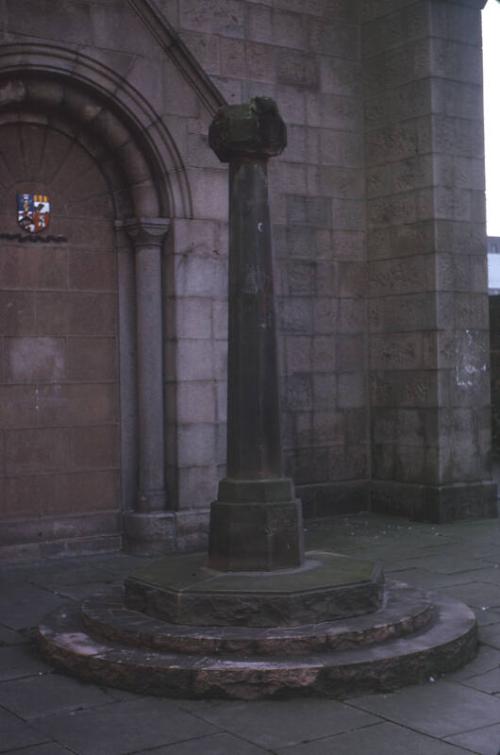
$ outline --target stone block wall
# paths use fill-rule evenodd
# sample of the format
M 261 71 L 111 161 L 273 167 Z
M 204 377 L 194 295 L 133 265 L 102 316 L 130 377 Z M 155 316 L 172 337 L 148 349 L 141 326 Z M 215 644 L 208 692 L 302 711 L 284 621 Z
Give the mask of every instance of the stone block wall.
M 482 115 L 482 71 L 480 13 L 477 2 L 404 1 L 363 3 L 363 55 L 365 68 L 370 358 L 372 425 L 373 505 L 377 510 L 401 512 L 437 520 L 495 511 L 494 493 L 489 483 L 489 371 Z
M 91 288 L 113 279 L 118 332 L 106 330 L 107 314 L 96 306 L 91 313 L 105 330 L 91 342 L 65 342 L 66 358 L 86 370 L 119 368 L 120 440 L 100 437 L 87 442 L 89 454 L 101 449 L 123 510 L 137 506 L 138 460 L 135 305 L 136 258 L 125 233 L 112 234 L 112 219 L 129 217 L 131 195 L 139 217 L 169 217 L 161 281 L 164 320 L 151 327 L 163 329 L 167 510 L 173 521 L 169 547 L 181 549 L 199 544 L 225 463 L 227 319 L 228 172 L 208 147 L 208 128 L 218 104 L 242 102 L 257 95 L 274 97 L 288 127 L 288 148 L 269 165 L 278 306 L 286 470 L 295 479 L 307 516 L 366 510 L 372 497 L 377 510 L 439 519 L 492 512 L 493 489 L 488 483 L 489 407 L 479 0 L 154 0 L 50 0 L 4 0 L 0 42 L 0 67 L 12 44 L 28 50 L 30 72 L 36 70 L 40 54 L 53 55 L 65 78 L 106 98 L 106 108 L 82 107 L 79 96 L 64 94 L 64 107 L 84 120 L 79 127 L 98 141 L 113 132 L 112 157 L 129 166 L 130 196 L 116 192 L 109 210 L 109 235 L 119 256 L 111 269 L 108 257 L 77 259 L 67 281 Z M 148 169 L 125 126 L 140 110 L 144 144 L 155 131 L 155 158 L 166 170 L 151 168 L 159 200 L 152 199 Z M 107 249 L 99 234 L 99 200 L 88 200 L 88 252 Z M 29 370 L 45 359 L 38 345 L 27 343 Z M 120 339 L 120 354 L 115 364 L 105 348 L 105 337 Z M 85 324 L 86 313 L 74 313 L 68 298 L 62 316 Z M 14 297 L 31 297 L 31 282 L 17 286 Z M 22 405 L 22 390 L 8 408 L 16 414 Z M 61 268 L 57 250 L 51 258 L 53 276 Z M 117 93 L 131 95 L 125 112 Z M 89 400 L 101 406 L 97 384 Z M 43 121 L 46 116 L 43 103 L 36 106 Z
M 363 128 L 358 5 L 345 0 L 259 3 L 243 0 L 164 0 L 156 3 L 203 70 L 227 102 L 239 102 L 256 95 L 274 96 L 288 125 L 289 145 L 282 158 L 272 161 L 270 175 L 277 279 L 287 469 L 297 482 L 308 514 L 329 514 L 366 507 L 368 471 L 365 308 L 365 241 Z M 227 170 L 209 149 L 207 136 L 215 105 L 206 81 L 190 79 L 168 52 L 169 30 L 151 21 L 148 3 L 80 0 L 72 2 L 55 1 L 46 7 L 31 0 L 20 0 L 20 5 L 6 1 L 1 40 L 3 45 L 22 43 L 28 36 L 34 51 L 64 49 L 82 56 L 82 66 L 95 59 L 101 88 L 113 92 L 106 70 L 137 92 L 169 134 L 168 148 L 181 156 L 187 182 L 184 197 L 171 197 L 170 205 L 184 208 L 173 213 L 165 247 L 163 276 L 165 356 L 167 507 L 176 517 L 175 547 L 188 547 L 200 539 L 208 509 L 225 466 L 227 287 Z M 117 309 L 120 339 L 121 487 L 116 493 L 126 511 L 137 504 L 137 413 L 134 370 L 134 257 L 129 242 L 118 234 L 115 240 L 119 263 L 113 274 L 120 293 Z M 139 161 L 134 167 L 139 198 L 145 173 Z M 118 152 L 129 158 L 129 144 L 124 133 Z M 119 218 L 129 212 L 118 196 Z M 145 212 L 158 213 L 143 203 Z M 96 115 L 88 111 L 89 124 Z
M 288 473 L 294 478 L 305 504 L 306 513 L 319 515 L 366 507 L 366 481 L 368 474 L 365 308 L 364 296 L 366 284 L 363 133 L 363 112 L 358 4 L 341 0 L 300 3 L 280 2 L 258 3 L 241 0 L 210 1 L 164 2 L 166 15 L 229 102 L 240 102 L 258 94 L 275 98 L 288 127 L 288 147 L 280 158 L 270 162 L 270 183 L 279 314 L 285 446 Z M 224 357 L 221 353 L 217 376 L 218 461 L 217 475 L 221 475 L 224 456 Z M 206 128 L 190 140 L 189 155 L 194 151 L 207 166 Z M 221 297 L 217 303 L 217 338 L 225 338 L 225 302 Z M 221 275 L 218 295 L 223 297 L 225 280 Z M 207 486 L 214 478 L 199 470 Z
M 167 482 L 170 500 L 176 501 L 178 509 L 206 508 L 215 495 L 218 479 L 222 476 L 225 463 L 227 325 L 227 226 L 223 221 L 205 219 L 189 220 L 178 219 L 174 223 L 167 242 L 169 251 L 165 275 L 166 301 L 166 340 L 165 344 L 167 391 Z
M 203 3 L 193 1 L 162 3 L 167 17 L 229 103 L 241 102 L 257 95 L 274 97 L 288 128 L 288 147 L 280 158 L 269 163 L 282 370 L 282 396 L 287 470 L 298 486 L 307 514 L 320 515 L 366 508 L 368 468 L 366 372 L 366 300 L 363 122 L 358 4 L 350 2 L 260 3 L 231 0 Z M 196 312 L 197 323 L 184 344 L 176 336 L 179 361 L 170 393 L 179 402 L 189 401 L 192 390 L 204 393 L 204 426 L 202 441 L 174 462 L 178 470 L 176 497 L 180 508 L 206 504 L 218 478 L 224 474 L 225 446 L 226 273 L 225 262 L 227 243 L 224 221 L 227 217 L 226 174 L 207 147 L 208 120 L 189 120 L 186 154 L 195 196 L 196 223 L 175 224 L 175 255 L 181 255 L 171 276 L 177 328 L 183 328 L 182 318 Z M 193 411 L 177 403 L 178 425 L 168 431 L 179 438 L 197 430 L 184 421 Z M 210 446 L 217 448 L 216 466 L 208 462 Z M 181 372 L 192 363 L 194 372 Z M 193 385 L 180 385 L 186 379 Z
M 492 422 L 492 459 L 497 468 L 500 461 L 500 296 L 494 295 L 489 297 L 490 331 L 491 382 Z

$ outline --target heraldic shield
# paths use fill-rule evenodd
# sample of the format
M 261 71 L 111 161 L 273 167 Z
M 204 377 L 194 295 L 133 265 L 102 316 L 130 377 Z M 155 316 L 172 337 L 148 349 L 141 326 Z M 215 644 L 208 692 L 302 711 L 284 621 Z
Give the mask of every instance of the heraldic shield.
M 43 194 L 17 194 L 17 206 L 18 224 L 26 231 L 30 233 L 38 233 L 47 229 L 49 225 L 50 215 L 50 205 L 48 196 Z

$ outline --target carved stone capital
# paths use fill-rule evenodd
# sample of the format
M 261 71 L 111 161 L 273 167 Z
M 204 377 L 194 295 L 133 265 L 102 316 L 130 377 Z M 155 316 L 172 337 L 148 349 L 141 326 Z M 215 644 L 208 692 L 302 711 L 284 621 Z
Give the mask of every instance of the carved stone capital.
M 166 218 L 131 218 L 117 223 L 117 227 L 123 229 L 131 239 L 136 249 L 148 246 L 160 246 L 168 231 L 170 224 L 170 220 Z
M 232 105 L 221 108 L 215 116 L 209 131 L 209 144 L 222 162 L 229 162 L 235 159 L 244 158 L 267 158 L 280 154 L 286 146 L 287 140 L 286 126 L 279 113 L 276 103 L 271 98 L 263 97 L 256 97 L 242 105 Z

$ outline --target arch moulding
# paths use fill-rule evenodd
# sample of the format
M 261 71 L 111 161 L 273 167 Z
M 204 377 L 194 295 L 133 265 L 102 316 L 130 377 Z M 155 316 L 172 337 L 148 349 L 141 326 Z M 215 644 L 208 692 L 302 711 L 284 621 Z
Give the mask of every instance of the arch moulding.
M 140 93 L 114 71 L 100 62 L 77 51 L 54 45 L 30 44 L 4 44 L 0 49 L 0 113 L 11 110 L 28 109 L 69 119 L 78 125 L 85 134 L 92 136 L 107 147 L 108 152 L 119 160 L 132 195 L 135 216 L 192 217 L 192 204 L 189 186 L 183 162 L 173 139 L 159 116 Z

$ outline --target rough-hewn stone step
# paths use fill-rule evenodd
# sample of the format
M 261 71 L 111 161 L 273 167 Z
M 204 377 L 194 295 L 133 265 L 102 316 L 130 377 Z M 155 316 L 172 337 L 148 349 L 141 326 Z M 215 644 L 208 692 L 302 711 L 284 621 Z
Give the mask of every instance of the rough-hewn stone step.
M 43 651 L 56 665 L 87 680 L 143 693 L 176 697 L 214 697 L 247 699 L 310 694 L 339 697 L 370 691 L 388 691 L 404 685 L 420 682 L 460 667 L 475 655 L 477 643 L 475 616 L 468 607 L 457 601 L 429 594 L 436 612 L 435 619 L 428 627 L 409 636 L 390 639 L 380 643 L 348 649 L 289 656 L 281 652 L 279 656 L 233 654 L 224 656 L 183 654 L 130 646 L 109 640 L 94 639 L 83 625 L 79 609 L 61 609 L 39 627 L 39 638 Z
M 388 586 L 385 594 L 383 607 L 374 613 L 354 618 L 293 627 L 264 628 L 256 627 L 196 627 L 175 625 L 126 608 L 119 594 L 115 597 L 104 596 L 87 600 L 82 604 L 82 617 L 85 627 L 92 635 L 124 644 L 178 653 L 215 655 L 241 653 L 249 655 L 272 655 L 278 653 L 290 655 L 348 649 L 380 642 L 413 633 L 426 627 L 432 620 L 435 614 L 434 607 L 424 594 L 399 583 L 393 583 Z

